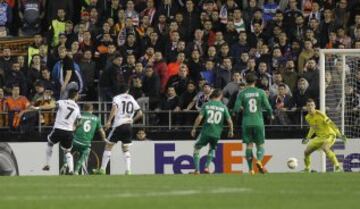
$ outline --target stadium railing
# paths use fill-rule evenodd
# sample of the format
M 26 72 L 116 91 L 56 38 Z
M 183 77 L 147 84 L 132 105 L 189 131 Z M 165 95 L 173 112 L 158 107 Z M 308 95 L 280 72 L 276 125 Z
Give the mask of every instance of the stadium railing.
M 191 128 L 196 117 L 199 112 L 195 110 L 185 111 L 159 110 L 145 110 L 148 108 L 145 108 L 144 112 L 144 117 L 134 125 L 134 127 L 148 129 L 157 128 L 161 130 L 174 130 L 181 129 L 186 130 Z M 298 111 L 289 110 L 284 112 L 290 119 L 284 125 L 284 122 L 280 120 L 271 121 L 266 119 L 266 128 L 272 129 L 283 130 L 287 130 L 293 128 L 302 129 L 308 127 L 304 119 L 306 113 L 302 110 Z M 103 124 L 107 121 L 111 108 L 111 102 L 91 102 L 94 106 L 94 114 L 98 116 Z M 0 129 L 5 130 L 9 129 L 9 125 L 7 121 L 8 112 L 0 112 Z M 41 133 L 45 129 L 47 130 L 52 127 L 52 124 L 44 125 L 43 120 L 38 119 L 37 124 L 33 124 L 37 131 Z M 48 114 L 52 115 L 52 121 L 56 120 L 55 119 L 55 110 L 51 111 L 36 111 L 39 117 L 44 114 Z M 233 116 L 235 123 L 235 127 L 239 127 L 241 122 L 241 118 L 235 117 Z M 84 104 L 89 102 L 79 102 L 80 108 Z

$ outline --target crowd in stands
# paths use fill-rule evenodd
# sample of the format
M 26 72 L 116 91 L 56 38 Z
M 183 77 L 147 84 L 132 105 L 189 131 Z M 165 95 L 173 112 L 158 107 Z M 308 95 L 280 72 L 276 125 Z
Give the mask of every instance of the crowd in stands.
M 360 2 L 356 0 L 0 0 L 0 37 L 9 37 L 30 36 L 34 38 L 34 44 L 28 48 L 26 56 L 12 56 L 12 50 L 6 46 L 1 46 L 2 50 L 0 61 L 0 111 L 9 111 L 21 116 L 29 107 L 45 109 L 52 107 L 55 100 L 61 98 L 69 85 L 75 82 L 81 93 L 83 101 L 110 101 L 122 84 L 128 84 L 132 95 L 137 99 L 148 97 L 150 110 L 171 110 L 178 111 L 197 110 L 207 101 L 212 88 L 224 89 L 224 101 L 231 109 L 234 104 L 237 94 L 244 86 L 244 76 L 250 72 L 255 72 L 258 76 L 257 86 L 265 90 L 276 113 L 279 124 L 297 123 L 295 118 L 286 112 L 302 110 L 308 97 L 319 99 L 319 83 L 318 64 L 320 48 L 360 48 Z M 0 126 L 7 123 L 5 116 L 0 116 Z M 44 117 L 44 123 L 51 123 L 49 118 Z M 17 125 L 15 119 L 11 124 Z

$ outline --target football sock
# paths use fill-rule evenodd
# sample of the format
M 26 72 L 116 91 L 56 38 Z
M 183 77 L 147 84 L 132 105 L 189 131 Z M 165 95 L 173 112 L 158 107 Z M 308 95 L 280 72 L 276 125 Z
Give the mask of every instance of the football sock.
M 330 150 L 331 151 L 326 152 L 326 155 L 331 161 L 335 167 L 339 167 L 339 163 L 334 152 Z
M 103 154 L 101 168 L 102 170 L 106 170 L 106 168 L 110 159 L 111 155 L 111 151 L 105 150 Z
M 79 173 L 80 170 L 83 165 L 87 159 L 88 157 L 89 151 L 87 150 L 85 151 L 81 151 L 80 153 L 80 157 L 77 161 L 75 165 L 75 167 L 74 171 L 77 173 Z
M 199 151 L 201 150 L 195 149 L 194 152 L 193 157 L 194 159 L 195 171 L 199 171 L 200 169 L 200 164 Z
M 46 165 L 49 165 L 50 164 L 50 160 L 52 155 L 52 151 L 53 145 L 49 143 L 47 144 L 46 153 Z
M 311 160 L 311 159 L 310 155 L 305 155 L 304 161 L 305 165 L 305 170 L 310 170 Z
M 253 154 L 252 149 L 246 149 L 246 158 L 249 169 L 249 170 L 253 170 L 253 163 L 252 165 L 253 158 Z
M 256 156 L 257 154 L 257 160 L 262 161 L 263 159 L 264 153 L 265 151 L 263 146 L 257 146 L 257 151 Z
M 124 152 L 125 160 L 126 169 L 127 171 L 131 171 L 131 155 L 129 151 L 125 151 L 127 152 Z
M 208 153 L 206 162 L 205 167 L 206 168 L 208 168 L 213 159 L 215 154 L 215 150 L 214 149 L 210 149 Z
M 70 173 L 74 171 L 74 166 L 73 157 L 71 153 L 69 152 L 68 151 L 65 155 L 67 164 L 68 165 L 68 169 Z

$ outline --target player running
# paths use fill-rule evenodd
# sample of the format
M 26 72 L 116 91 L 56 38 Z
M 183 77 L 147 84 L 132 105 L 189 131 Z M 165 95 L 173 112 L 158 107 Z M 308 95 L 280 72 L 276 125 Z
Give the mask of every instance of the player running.
M 72 175 L 73 173 L 73 157 L 71 153 L 73 134 L 77 120 L 81 117 L 80 113 L 80 109 L 76 102 L 79 96 L 78 91 L 72 88 L 69 92 L 69 99 L 56 101 L 56 104 L 58 109 L 57 112 L 54 126 L 52 132 L 48 136 L 48 145 L 46 151 L 46 164 L 43 168 L 44 171 L 48 171 L 50 168 L 49 164 L 51 158 L 53 145 L 60 142 L 60 146 L 64 153 L 68 167 L 69 174 Z
M 122 141 L 122 150 L 124 154 L 125 158 L 125 163 L 126 167 L 125 174 L 127 175 L 131 174 L 131 157 L 129 149 L 132 141 L 132 126 L 133 122 L 141 118 L 143 114 L 138 103 L 136 101 L 128 92 L 128 86 L 124 85 L 120 87 L 120 94 L 113 98 L 113 103 L 109 118 L 105 126 L 105 130 L 109 129 L 111 125 L 112 120 L 114 119 L 111 131 L 106 141 L 107 141 L 103 155 L 102 160 L 101 168 L 97 170 L 93 170 L 95 174 L 105 174 L 106 168 L 111 156 L 111 152 L 112 148 L 118 141 Z
M 233 137 L 233 123 L 227 108 L 221 101 L 223 95 L 221 90 L 217 89 L 212 92 L 210 96 L 210 101 L 204 104 L 201 109 L 199 114 L 195 121 L 193 128 L 191 132 L 191 136 L 195 137 L 197 128 L 200 124 L 203 118 L 205 122 L 199 135 L 198 136 L 194 146 L 194 152 L 193 156 L 194 160 L 195 168 L 194 174 L 200 174 L 200 157 L 199 155 L 200 149 L 210 143 L 210 145 L 205 166 L 204 173 L 210 173 L 209 166 L 212 161 L 214 157 L 218 141 L 220 139 L 223 128 L 223 123 L 225 119 L 229 126 L 228 137 Z
M 315 151 L 320 149 L 324 151 L 326 155 L 331 161 L 335 167 L 335 172 L 340 172 L 342 170 L 337 159 L 335 153 L 331 149 L 336 140 L 336 137 L 340 137 L 344 142 L 348 141 L 345 135 L 343 135 L 333 122 L 323 113 L 316 109 L 315 103 L 313 99 L 308 99 L 306 106 L 308 113 L 305 118 L 310 127 L 309 131 L 306 137 L 302 141 L 303 144 L 308 144 L 304 152 L 305 172 L 312 172 L 310 167 L 311 163 L 311 156 L 310 158 L 311 153 Z M 313 134 L 317 135 L 313 138 L 311 138 L 315 135 Z
M 83 105 L 84 111 L 81 115 L 81 119 L 77 127 L 73 140 L 73 147 L 72 151 L 75 151 L 79 153 L 79 158 L 75 164 L 74 172 L 75 176 L 79 174 L 80 170 L 87 160 L 91 149 L 91 143 L 97 130 L 100 134 L 101 138 L 105 141 L 106 139 L 106 135 L 101 125 L 100 119 L 96 116 L 92 114 L 93 110 L 93 105 L 88 103 Z
M 265 150 L 264 148 L 265 136 L 265 130 L 263 116 L 263 109 L 273 118 L 272 110 L 267 97 L 266 93 L 261 89 L 254 87 L 257 80 L 257 76 L 252 73 L 247 73 L 246 78 L 247 86 L 238 96 L 235 103 L 234 112 L 243 111 L 242 120 L 242 135 L 243 141 L 246 145 L 246 156 L 247 162 L 249 169 L 249 174 L 254 175 L 255 173 L 252 162 L 253 160 L 253 149 L 254 143 L 256 146 L 256 157 L 257 159 L 256 164 L 259 170 L 263 174 L 267 172 L 267 171 L 263 165 L 262 162 Z

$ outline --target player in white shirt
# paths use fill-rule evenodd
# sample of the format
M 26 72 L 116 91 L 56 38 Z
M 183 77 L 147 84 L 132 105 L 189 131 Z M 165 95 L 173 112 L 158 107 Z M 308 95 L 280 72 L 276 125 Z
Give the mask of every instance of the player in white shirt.
M 46 164 L 42 170 L 48 171 L 50 168 L 49 164 L 52 154 L 52 149 L 54 144 L 60 142 L 60 146 L 64 153 L 68 167 L 69 174 L 73 174 L 73 157 L 71 153 L 73 134 L 76 124 L 77 120 L 81 117 L 80 109 L 76 102 L 79 97 L 78 91 L 72 88 L 69 92 L 69 99 L 57 101 L 57 111 L 56 116 L 55 123 L 51 132 L 48 136 L 48 145 L 46 151 Z
M 143 114 L 138 103 L 128 92 L 128 87 L 124 84 L 120 89 L 120 94 L 114 97 L 113 99 L 111 112 L 106 124 L 105 125 L 105 130 L 109 129 L 112 125 L 112 128 L 107 139 L 104 152 L 103 154 L 101 168 L 98 170 L 94 170 L 95 174 L 106 174 L 106 168 L 110 159 L 112 147 L 119 141 L 123 142 L 122 143 L 122 150 L 124 154 L 125 158 L 126 171 L 124 173 L 128 175 L 131 174 L 131 157 L 129 147 L 132 141 L 132 126 L 133 122 L 139 120 Z M 114 118 L 113 124 L 111 122 Z

